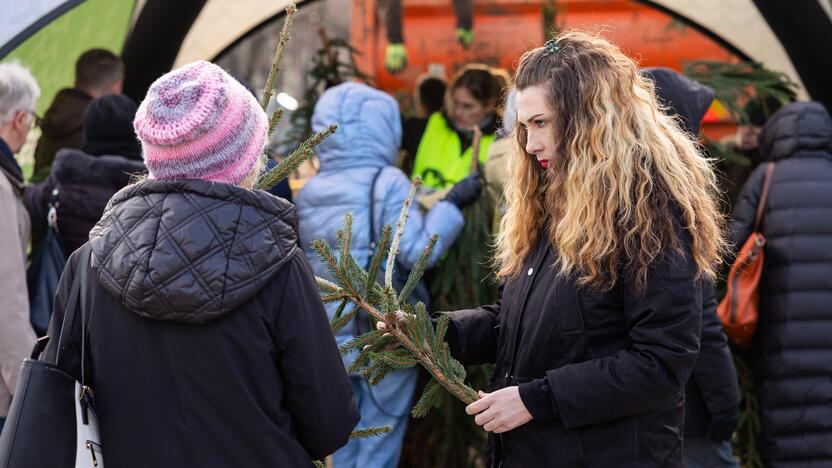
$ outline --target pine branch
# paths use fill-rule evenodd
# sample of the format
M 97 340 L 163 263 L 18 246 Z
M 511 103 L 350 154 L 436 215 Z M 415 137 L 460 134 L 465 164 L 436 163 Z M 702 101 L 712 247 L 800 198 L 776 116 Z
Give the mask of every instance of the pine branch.
M 359 309 L 358 307 L 354 307 L 345 315 L 340 316 L 333 318 L 330 324 L 333 333 L 341 329 L 345 326 L 357 316 Z
M 274 83 L 281 66 L 286 46 L 287 45 L 297 9 L 296 4 L 290 4 L 285 8 L 286 15 L 281 33 L 280 33 L 278 45 L 275 53 L 270 71 L 263 92 L 261 105 L 265 111 L 273 94 L 273 89 Z
M 387 268 L 385 272 L 385 285 L 392 288 L 392 277 L 394 268 L 395 260 L 399 252 L 399 245 L 409 213 L 409 208 L 415 196 L 416 191 L 422 180 L 418 176 L 411 185 L 411 189 L 402 207 L 399 219 L 397 223 L 395 233 L 387 261 Z
M 295 170 L 304 162 L 310 159 L 314 154 L 314 147 L 337 130 L 337 124 L 332 124 L 326 129 L 317 133 L 302 143 L 296 150 L 270 170 L 258 178 L 256 189 L 266 190 L 274 186 L 287 177 L 291 172 Z
M 352 216 L 346 213 L 344 226 L 337 235 L 340 256 L 336 256 L 324 240 L 316 240 L 311 244 L 334 279 L 334 283 L 318 277 L 317 280 L 322 296 L 334 300 L 346 298 L 355 305 L 355 310 L 364 310 L 372 319 L 386 323 L 388 333 L 383 334 L 373 330 L 352 340 L 341 348 L 341 352 L 360 351 L 348 371 L 360 373 L 374 385 L 391 371 L 421 365 L 433 376 L 437 388 L 441 386 L 468 405 L 478 399 L 477 392 L 465 384 L 466 371 L 460 363 L 451 357 L 449 348 L 444 338 L 448 325 L 448 316 L 441 317 L 436 331 L 423 304 L 410 305 L 405 301 L 421 278 L 438 237 L 434 236 L 424 250 L 401 292 L 396 292 L 392 285 L 392 269 L 399 243 L 403 234 L 409 210 L 419 184 L 419 180 L 413 182 L 410 193 L 404 203 L 390 247 L 385 249 L 390 235 L 389 226 L 383 231 L 381 247 L 371 260 L 368 272 L 359 267 L 350 254 Z M 388 260 L 384 286 L 378 286 L 375 281 L 375 274 L 385 253 Z M 424 404 L 420 406 L 419 414 L 429 409 L 434 397 L 426 394 Z M 349 314 L 332 319 L 334 324 L 342 327 Z M 400 310 L 407 313 L 405 320 L 401 323 L 397 315 Z
M 350 434 L 350 439 L 361 439 L 373 437 L 377 437 L 392 431 L 392 428 L 389 426 L 382 426 L 380 427 L 375 426 L 362 429 L 355 430 Z
M 440 391 L 441 387 L 436 381 L 430 381 L 426 386 L 420 398 L 411 410 L 412 417 L 419 418 L 426 416 L 431 408 L 436 406 L 441 395 Z
M 715 61 L 702 60 L 692 62 L 684 68 L 684 74 L 691 78 L 712 88 L 716 97 L 739 122 L 744 123 L 748 121 L 748 117 L 746 110 L 748 103 L 755 100 L 765 104 L 767 98 L 772 98 L 784 104 L 796 97 L 797 84 L 792 81 L 786 74 L 768 69 L 760 63 L 754 62 L 731 63 Z
M 376 251 L 370 263 L 365 290 L 365 294 L 362 296 L 366 299 L 371 290 L 376 285 L 376 278 L 381 264 L 387 252 L 392 232 L 392 228 L 387 224 L 382 230 L 381 240 L 376 249 Z
M 275 110 L 275 111 L 270 118 L 268 126 L 268 135 L 271 136 L 279 123 L 283 115 L 284 109 L 281 107 Z
M 407 281 L 399 294 L 398 298 L 399 302 L 405 302 L 413 292 L 417 286 L 426 269 L 433 250 L 439 238 L 435 233 L 430 239 L 428 245 L 424 248 L 422 253 L 410 273 Z

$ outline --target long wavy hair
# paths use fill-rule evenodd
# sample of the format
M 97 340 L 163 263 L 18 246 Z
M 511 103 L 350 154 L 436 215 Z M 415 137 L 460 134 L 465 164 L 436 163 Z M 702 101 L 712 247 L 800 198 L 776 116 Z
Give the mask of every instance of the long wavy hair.
M 544 87 L 554 114 L 555 160 L 542 172 L 536 158 L 526 152 L 526 129 L 518 126 L 505 192 L 507 208 L 497 240 L 496 262 L 501 278 L 517 274 L 541 235 L 546 235 L 557 253 L 556 271 L 564 275 L 574 275 L 578 284 L 604 291 L 614 287 L 623 271 L 630 277 L 636 291 L 644 291 L 650 265 L 669 249 L 692 257 L 698 267 L 696 278 L 712 277 L 725 250 L 724 221 L 717 207 L 717 184 L 712 161 L 703 156 L 695 139 L 683 129 L 678 119 L 665 114 L 656 99 L 654 84 L 639 73 L 636 63 L 603 38 L 571 30 L 556 37 L 556 49 L 550 46 L 530 50 L 521 58 L 514 82 L 519 91 L 535 86 Z M 679 236 L 690 236 L 690 251 Z

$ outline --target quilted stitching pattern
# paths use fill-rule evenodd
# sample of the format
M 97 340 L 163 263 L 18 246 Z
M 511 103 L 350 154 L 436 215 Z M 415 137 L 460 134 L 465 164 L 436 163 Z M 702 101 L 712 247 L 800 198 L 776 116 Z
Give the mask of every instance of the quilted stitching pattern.
M 93 267 L 102 286 L 128 309 L 144 317 L 167 321 L 205 323 L 234 310 L 253 297 L 289 259 L 297 247 L 295 208 L 288 202 L 261 191 L 250 191 L 234 186 L 194 180 L 165 181 L 149 180 L 123 189 L 113 197 L 102 218 L 89 235 L 95 256 Z

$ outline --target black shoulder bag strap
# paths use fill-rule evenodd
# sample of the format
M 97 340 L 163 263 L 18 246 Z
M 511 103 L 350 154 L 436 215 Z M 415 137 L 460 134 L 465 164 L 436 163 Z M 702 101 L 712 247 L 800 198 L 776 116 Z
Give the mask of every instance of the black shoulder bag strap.
M 56 356 L 56 365 L 60 366 L 62 359 L 69 347 L 68 343 L 71 339 L 76 312 L 79 306 L 79 298 L 80 292 L 86 284 L 86 279 L 91 253 L 91 249 L 88 243 L 80 249 L 78 263 L 76 266 L 70 291 L 64 310 L 63 321 L 59 335 Z M 85 338 L 83 330 L 85 329 L 85 323 L 82 321 L 82 338 Z M 82 342 L 82 354 L 85 343 Z M 84 303 L 80 304 L 83 310 Z
M 67 301 L 59 339 L 56 360 L 56 365 L 60 365 L 61 357 L 69 350 L 77 309 L 81 310 L 80 319 L 81 341 L 80 345 L 81 393 L 78 397 L 80 399 L 82 420 L 83 424 L 89 424 L 88 411 L 96 415 L 93 393 L 87 381 L 86 364 L 88 343 L 86 336 L 87 322 L 86 324 L 87 308 L 86 294 L 91 254 L 91 248 L 89 244 L 85 244 L 80 250 L 78 262 L 75 271 L 69 297 Z
M 375 194 L 377 181 L 380 175 L 384 170 L 384 166 L 375 173 L 372 180 L 370 189 L 369 204 L 369 252 L 367 261 L 365 265 L 365 269 L 369 269 L 372 258 L 376 252 L 377 244 L 377 237 L 375 229 Z M 358 336 L 369 331 L 373 327 L 369 317 L 365 311 L 360 310 L 357 315 L 354 321 L 354 335 Z
M 369 208 L 369 245 L 370 253 L 365 268 L 369 268 L 372 257 L 376 253 L 377 243 L 377 237 L 375 229 L 375 193 L 377 180 L 385 168 L 382 168 L 377 171 L 372 180 L 369 201 L 370 201 Z

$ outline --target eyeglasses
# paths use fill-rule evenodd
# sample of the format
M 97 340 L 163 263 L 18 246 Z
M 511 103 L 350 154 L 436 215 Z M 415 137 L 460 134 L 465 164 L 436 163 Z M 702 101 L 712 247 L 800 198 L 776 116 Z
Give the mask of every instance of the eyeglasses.
M 37 127 L 41 126 L 43 122 L 43 118 L 38 115 L 34 110 L 28 110 L 25 112 L 29 114 L 32 116 L 33 122 L 33 126 Z

